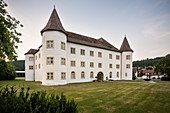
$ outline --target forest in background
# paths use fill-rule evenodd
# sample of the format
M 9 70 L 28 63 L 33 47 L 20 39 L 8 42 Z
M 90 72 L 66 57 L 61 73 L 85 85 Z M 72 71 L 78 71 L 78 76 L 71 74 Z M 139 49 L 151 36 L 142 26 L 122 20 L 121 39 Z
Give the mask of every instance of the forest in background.
M 11 61 L 7 62 L 14 66 L 16 71 L 25 71 L 25 60 L 20 60 L 16 61 Z

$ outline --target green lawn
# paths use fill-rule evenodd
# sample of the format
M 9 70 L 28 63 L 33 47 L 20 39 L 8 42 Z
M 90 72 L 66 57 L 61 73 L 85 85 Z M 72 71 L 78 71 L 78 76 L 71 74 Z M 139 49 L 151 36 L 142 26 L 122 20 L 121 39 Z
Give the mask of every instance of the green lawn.
M 88 113 L 106 113 L 110 112 L 119 113 L 166 113 L 170 112 L 170 84 L 162 84 L 140 83 L 134 83 L 112 82 L 96 82 L 82 83 L 70 84 L 62 86 L 42 86 L 40 82 L 25 82 L 24 79 L 16 79 L 18 80 L 6 81 L 0 81 L 0 89 L 1 89 L 7 85 L 10 86 L 15 86 L 16 89 L 20 89 L 21 87 L 25 87 L 25 88 L 29 87 L 31 88 L 30 92 L 37 91 L 45 91 L 49 94 L 55 92 L 53 93 L 59 94 L 62 92 L 69 98 L 74 98 L 74 99 L 78 104 L 78 108 L 79 112 Z

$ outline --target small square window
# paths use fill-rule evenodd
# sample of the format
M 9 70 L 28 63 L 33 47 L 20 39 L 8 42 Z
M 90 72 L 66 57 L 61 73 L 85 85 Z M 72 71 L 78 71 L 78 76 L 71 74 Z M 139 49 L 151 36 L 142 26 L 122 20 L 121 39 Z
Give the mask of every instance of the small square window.
M 29 70 L 33 70 L 34 69 L 32 65 L 30 67 L 29 65 Z
M 65 72 L 61 72 L 61 80 L 65 80 L 66 78 L 66 73 Z
M 76 61 L 71 61 L 71 67 L 75 67 L 76 65 Z
M 51 65 L 54 64 L 54 58 L 52 57 L 47 57 L 47 65 Z
M 63 42 L 61 42 L 61 49 L 64 50 L 65 50 L 65 43 Z
M 94 68 L 92 67 L 94 67 L 94 62 L 90 62 L 90 67 Z
M 109 59 L 112 59 L 112 54 L 109 54 Z
M 66 65 L 66 59 L 65 58 L 61 58 L 61 65 Z
M 120 67 L 120 65 L 118 64 L 116 64 L 116 69 L 119 69 Z
M 81 49 L 80 53 L 81 55 L 85 55 L 85 50 L 83 49 Z
M 53 48 L 54 46 L 54 41 L 52 40 L 47 40 L 46 48 Z
M 90 51 L 90 56 L 94 56 L 94 51 Z
M 130 60 L 130 55 L 126 55 L 126 60 Z
M 102 52 L 98 52 L 98 57 L 102 57 Z
M 120 56 L 118 55 L 116 55 L 116 60 L 120 60 Z
M 85 67 L 85 62 L 83 61 L 81 61 L 81 67 Z
M 72 54 L 76 54 L 76 49 L 72 47 L 70 49 L 70 53 Z
M 101 68 L 102 68 L 102 63 L 98 63 L 98 67 Z
M 109 64 L 109 68 L 112 68 L 112 64 Z

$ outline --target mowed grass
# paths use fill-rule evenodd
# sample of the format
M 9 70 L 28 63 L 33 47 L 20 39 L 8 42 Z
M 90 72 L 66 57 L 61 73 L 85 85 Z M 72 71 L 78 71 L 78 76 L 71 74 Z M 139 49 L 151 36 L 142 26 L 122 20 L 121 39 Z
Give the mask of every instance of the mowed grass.
M 63 92 L 69 99 L 74 98 L 74 99 L 78 104 L 78 111 L 81 113 L 135 113 L 170 113 L 170 84 L 162 84 L 140 83 L 135 83 L 113 82 L 99 82 L 79 83 L 71 84 L 60 86 L 43 86 L 42 87 L 41 82 L 27 82 L 23 80 L 25 79 L 15 79 L 17 80 L 5 81 L 0 81 L 0 89 L 7 86 L 15 86 L 15 88 L 19 90 L 21 87 L 25 87 L 25 88 L 29 87 L 31 88 L 30 92 L 41 91 L 45 91 L 49 94 L 53 93 L 58 94 L 62 93 Z

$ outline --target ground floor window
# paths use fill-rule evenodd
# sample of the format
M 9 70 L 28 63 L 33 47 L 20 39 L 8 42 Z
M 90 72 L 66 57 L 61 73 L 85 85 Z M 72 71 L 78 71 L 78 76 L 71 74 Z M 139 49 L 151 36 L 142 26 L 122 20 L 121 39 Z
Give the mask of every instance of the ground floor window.
M 71 73 L 71 79 L 75 79 L 75 72 L 73 70 Z
M 127 77 L 127 75 L 129 74 L 125 73 L 125 77 Z
M 119 77 L 119 72 L 117 72 L 117 77 Z
M 61 80 L 65 80 L 66 78 L 66 73 L 65 72 L 61 72 Z
M 53 80 L 54 79 L 53 74 L 54 76 L 53 72 L 47 72 L 47 80 Z
M 94 74 L 91 70 L 90 74 L 90 78 L 94 78 Z
M 83 70 L 81 73 L 81 78 L 84 79 L 85 77 L 85 72 Z
M 109 75 L 110 78 L 112 78 L 112 72 L 110 72 Z

